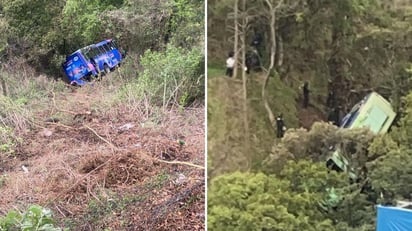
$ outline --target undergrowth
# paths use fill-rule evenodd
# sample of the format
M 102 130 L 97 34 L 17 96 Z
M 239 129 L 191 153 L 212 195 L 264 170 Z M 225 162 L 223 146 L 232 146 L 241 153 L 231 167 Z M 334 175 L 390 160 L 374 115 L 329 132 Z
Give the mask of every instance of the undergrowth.
M 32 205 L 27 208 L 27 210 L 23 212 L 13 210 L 8 212 L 4 217 L 0 217 L 0 231 L 15 231 L 19 230 L 24 231 L 60 231 L 63 229 L 56 227 L 55 222 L 52 216 L 52 210 L 42 207 L 38 205 Z
M 118 98 L 125 100 L 130 103 L 139 100 L 145 101 L 149 104 L 165 107 L 172 105 L 172 104 L 186 106 L 195 100 L 204 96 L 204 70 L 203 66 L 204 60 L 203 56 L 200 50 L 194 49 L 190 51 L 172 46 L 168 46 L 165 51 L 158 52 L 148 50 L 141 58 L 141 62 L 143 71 L 138 78 L 125 85 L 119 93 Z M 123 71 L 127 73 L 131 71 Z
M 83 147 L 91 147 L 100 138 L 114 144 L 117 142 L 131 148 L 142 144 L 132 143 L 134 139 L 116 140 L 120 136 L 129 137 L 127 133 L 141 126 L 143 130 L 155 130 L 153 136 L 158 137 L 156 129 L 166 127 L 166 122 L 174 126 L 166 133 L 175 133 L 175 123 L 181 123 L 179 113 L 164 102 L 157 101 L 147 94 L 142 97 L 137 93 L 146 86 L 155 86 L 155 84 L 142 85 L 140 79 L 144 73 L 148 76 L 146 80 L 160 81 L 155 75 L 157 71 L 148 69 L 157 64 L 148 62 L 145 71 L 140 73 L 138 79 L 135 64 L 131 60 L 98 81 L 94 81 L 80 88 L 73 88 L 62 82 L 40 77 L 25 75 L 17 76 L 8 72 L 5 74 L 7 87 L 6 93 L 0 96 L 0 164 L 5 163 L 4 169 L 12 169 L 8 174 L 0 177 L 0 185 L 10 196 L 14 193 L 9 175 L 22 173 L 16 171 L 27 154 L 31 154 L 37 158 L 24 159 L 28 165 L 30 173 L 37 176 L 32 179 L 24 178 L 20 180 L 28 185 L 19 185 L 20 189 L 36 183 L 39 165 L 44 164 L 42 158 L 48 158 L 47 169 L 59 166 L 56 160 L 63 161 L 60 155 L 75 159 L 86 154 Z M 135 205 L 140 205 L 142 201 L 149 203 L 150 191 L 156 192 L 163 189 L 170 178 L 166 171 L 149 178 L 138 191 L 133 191 L 134 185 L 121 193 L 113 189 L 96 187 L 86 193 L 90 197 L 83 201 L 83 206 L 67 205 L 67 210 L 57 207 L 58 222 L 73 230 L 87 229 L 91 227 L 101 230 L 108 228 L 124 227 L 123 222 L 133 223 L 131 214 L 126 214 Z M 181 86 L 186 85 L 185 92 L 171 94 L 170 104 L 180 105 L 182 109 L 189 102 L 191 97 L 202 97 L 204 75 L 198 72 L 203 60 L 198 57 L 194 57 L 192 70 L 185 69 L 180 66 L 165 68 L 164 75 L 170 70 L 170 83 L 176 84 L 177 78 L 182 78 Z M 68 179 L 59 178 L 55 188 L 62 187 L 63 189 L 71 186 L 63 183 L 74 183 L 70 180 L 79 173 L 65 164 L 63 168 L 68 170 Z M 90 136 L 80 132 L 87 124 L 97 131 Z M 170 57 L 166 53 L 147 52 L 154 57 Z M 160 144 L 168 146 L 168 137 L 159 136 Z M 131 122 L 130 130 L 120 130 L 119 126 Z M 72 139 L 80 144 L 77 148 L 66 145 Z M 46 198 L 52 195 L 43 186 L 41 194 Z M 106 150 L 104 145 L 98 145 L 100 154 L 104 155 Z M 147 140 L 154 148 L 159 140 Z M 72 190 L 79 190 L 79 195 L 83 194 L 81 184 Z M 186 66 L 186 57 L 184 57 L 177 61 Z M 135 61 L 136 55 L 129 53 L 129 58 Z M 11 203 L 16 198 L 13 196 L 4 203 Z M 27 194 L 39 196 L 30 189 Z M 40 210 L 46 214 L 42 221 L 48 217 L 47 210 Z M 48 122 L 50 118 L 57 118 L 56 122 Z M 149 214 L 151 210 L 136 212 Z M 54 155 L 51 159 L 47 157 L 52 151 Z M 8 158 L 17 154 L 20 158 Z M 60 154 L 68 152 L 73 148 L 69 155 Z M 22 218 L 24 213 L 15 213 Z M 176 76 L 185 72 L 185 76 Z M 192 120 L 189 115 L 185 120 Z M 23 204 L 31 203 L 23 200 Z M 168 120 L 170 114 L 174 117 Z M 113 166 L 113 171 L 118 170 Z M 176 94 L 180 97 L 175 99 Z

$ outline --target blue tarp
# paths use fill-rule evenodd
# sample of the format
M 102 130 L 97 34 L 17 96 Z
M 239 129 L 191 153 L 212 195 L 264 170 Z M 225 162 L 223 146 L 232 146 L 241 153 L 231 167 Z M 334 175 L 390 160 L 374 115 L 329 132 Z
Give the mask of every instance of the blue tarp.
M 412 210 L 408 209 L 401 208 L 395 207 L 387 207 L 379 205 L 377 207 L 377 226 L 376 231 L 412 231 Z

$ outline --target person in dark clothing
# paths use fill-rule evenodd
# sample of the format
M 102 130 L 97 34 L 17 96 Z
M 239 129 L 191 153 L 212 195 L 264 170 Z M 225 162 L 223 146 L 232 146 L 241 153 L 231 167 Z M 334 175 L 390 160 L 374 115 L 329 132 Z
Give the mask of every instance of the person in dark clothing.
M 328 121 L 333 123 L 336 126 L 340 126 L 340 107 L 335 106 L 330 112 L 328 117 Z
M 245 62 L 246 66 L 246 73 L 249 74 L 251 70 L 255 71 L 259 71 L 260 69 L 260 63 L 259 56 L 256 50 L 251 50 L 246 53 L 246 58 Z
M 330 90 L 332 91 L 329 91 L 326 103 L 326 106 L 329 108 L 333 108 L 337 105 L 334 104 L 336 104 L 335 95 L 334 91 Z
M 310 93 L 309 87 L 309 83 L 306 81 L 305 80 L 303 87 L 303 107 L 306 108 L 308 107 L 309 103 L 309 91 Z
M 282 114 L 281 114 L 276 118 L 277 132 L 277 138 L 282 138 L 284 135 L 284 133 L 286 129 Z
M 263 40 L 262 34 L 258 33 L 256 33 L 251 43 L 251 46 L 255 47 L 257 50 L 258 48 L 261 44 Z

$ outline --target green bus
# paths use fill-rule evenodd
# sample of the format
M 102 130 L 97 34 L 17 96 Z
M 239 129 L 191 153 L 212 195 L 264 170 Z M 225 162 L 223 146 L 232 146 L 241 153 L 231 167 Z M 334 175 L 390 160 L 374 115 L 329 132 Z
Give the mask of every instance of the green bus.
M 372 92 L 367 95 L 351 109 L 351 110 L 342 120 L 340 126 L 342 128 L 347 128 L 351 129 L 355 128 L 368 127 L 374 134 L 383 134 L 388 131 L 395 118 L 396 114 L 393 110 L 389 102 L 376 92 Z M 347 172 L 352 180 L 357 179 L 354 169 L 350 167 L 348 160 L 340 153 L 339 148 L 328 157 L 326 164 L 327 167 L 334 170 Z

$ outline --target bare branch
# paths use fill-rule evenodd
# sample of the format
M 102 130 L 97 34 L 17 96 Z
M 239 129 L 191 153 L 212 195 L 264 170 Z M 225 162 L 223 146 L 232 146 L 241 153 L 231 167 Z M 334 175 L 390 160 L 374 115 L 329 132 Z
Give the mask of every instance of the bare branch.
M 189 166 L 201 169 L 203 169 L 206 167 L 198 165 L 188 162 L 180 161 L 166 161 L 159 159 L 154 159 L 156 160 L 163 163 L 172 164 L 177 164 Z

